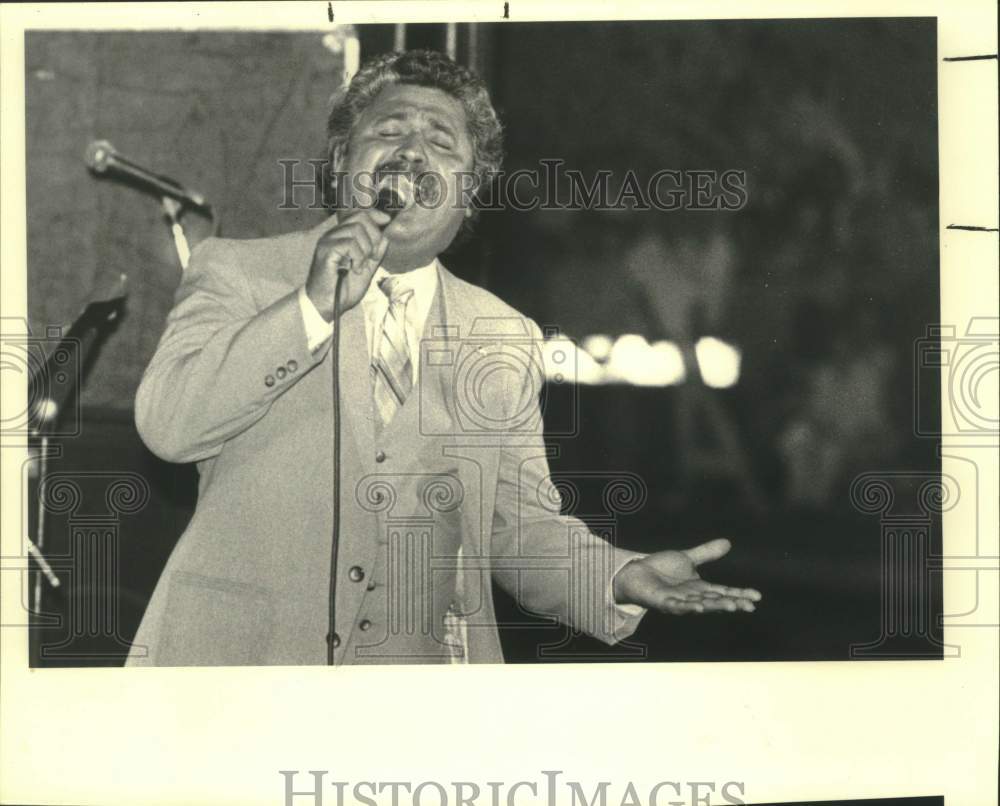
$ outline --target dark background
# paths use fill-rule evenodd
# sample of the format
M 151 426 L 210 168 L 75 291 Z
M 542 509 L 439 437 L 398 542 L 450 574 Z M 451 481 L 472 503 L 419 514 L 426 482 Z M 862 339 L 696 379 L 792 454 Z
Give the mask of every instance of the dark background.
M 736 168 L 747 172 L 747 205 L 737 212 L 486 211 L 471 236 L 443 258 L 450 268 L 571 338 L 630 333 L 687 344 L 703 334 L 723 338 L 743 352 L 739 385 L 714 391 L 694 381 L 668 388 L 552 386 L 545 395 L 546 421 L 576 422 L 574 437 L 551 436 L 556 478 L 589 473 L 574 514 L 602 524 L 600 481 L 628 471 L 642 477 L 650 492 L 645 507 L 614 519 L 615 539 L 628 548 L 683 547 L 719 534 L 732 538 L 736 550 L 709 573 L 714 579 L 763 589 L 766 599 L 757 614 L 678 619 L 650 614 L 625 653 L 537 625 L 500 594 L 499 613 L 522 626 L 502 631 L 508 660 L 847 660 L 852 645 L 879 642 L 882 626 L 884 517 L 857 511 L 850 498 L 851 479 L 868 470 L 913 474 L 918 481 L 897 482 L 897 515 L 929 531 L 932 553 L 940 536 L 939 522 L 918 507 L 916 485 L 939 472 L 935 440 L 914 436 L 914 410 L 936 421 L 938 380 L 914 372 L 914 348 L 938 313 L 936 45 L 934 20 L 856 20 L 510 24 L 459 28 L 459 59 L 473 62 L 487 80 L 506 131 L 508 170 L 555 158 L 586 173 Z M 135 472 L 147 480 L 151 498 L 138 512 L 107 521 L 116 546 L 95 572 L 82 570 L 72 536 L 86 517 L 99 520 L 106 477 L 85 479 L 85 500 L 76 515 L 47 515 L 46 547 L 74 581 L 59 593 L 46 592 L 43 611 L 67 616 L 88 586 L 116 590 L 113 635 L 91 635 L 76 615 L 35 635 L 64 647 L 43 664 L 118 663 L 163 565 L 194 507 L 196 472 L 159 462 L 139 442 L 130 416 L 135 388 L 159 338 L 181 273 L 156 197 L 88 173 L 81 157 L 90 140 L 108 138 L 120 151 L 205 193 L 218 210 L 224 236 L 253 237 L 308 227 L 322 219 L 305 188 L 299 191 L 300 210 L 281 210 L 282 160 L 322 158 L 324 120 L 344 62 L 319 33 L 28 33 L 26 42 L 29 313 L 33 333 L 70 322 L 87 300 L 102 297 L 121 272 L 130 276 L 127 310 L 84 378 L 79 434 L 56 441 L 50 472 Z M 939 657 L 935 641 L 914 632 L 893 637 L 890 656 Z M 392 26 L 371 26 L 359 30 L 363 57 L 391 47 Z M 444 48 L 444 25 L 408 26 L 407 45 Z M 192 246 L 210 233 L 209 222 L 190 214 L 184 219 Z M 920 570 L 932 611 L 939 612 L 940 578 Z

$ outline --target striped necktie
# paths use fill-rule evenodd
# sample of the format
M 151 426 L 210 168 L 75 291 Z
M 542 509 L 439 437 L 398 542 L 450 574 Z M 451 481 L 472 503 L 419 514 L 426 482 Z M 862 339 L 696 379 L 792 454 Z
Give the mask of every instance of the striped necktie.
M 372 358 L 373 392 L 375 410 L 382 428 L 388 425 L 411 391 L 413 382 L 412 366 L 405 331 L 405 306 L 414 293 L 412 289 L 403 287 L 401 279 L 395 275 L 388 275 L 379 284 L 379 289 L 389 298 L 389 306 L 384 318 L 378 343 Z

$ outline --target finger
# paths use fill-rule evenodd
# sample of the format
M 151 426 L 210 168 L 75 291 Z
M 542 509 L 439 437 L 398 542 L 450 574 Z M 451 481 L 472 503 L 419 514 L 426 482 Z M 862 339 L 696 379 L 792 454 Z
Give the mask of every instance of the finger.
M 750 600 L 742 598 L 733 598 L 729 600 L 734 603 L 736 610 L 747 612 L 755 612 L 756 608 L 755 604 Z
M 377 234 L 373 238 L 364 224 L 360 221 L 354 220 L 331 232 L 329 236 L 330 241 L 336 244 L 346 241 L 352 241 L 357 243 L 362 249 L 363 253 L 367 256 L 371 251 L 378 238 Z
M 393 220 L 393 216 L 385 212 L 374 208 L 364 211 L 364 215 L 367 220 L 373 223 L 376 228 L 380 230 L 387 226 Z
M 686 582 L 684 586 L 701 596 L 717 597 L 725 594 L 725 586 L 707 582 L 707 581 L 699 579 Z
M 375 208 L 363 208 L 352 211 L 341 220 L 344 222 L 359 223 L 366 226 L 371 225 L 377 231 L 379 231 L 392 221 L 392 216 L 387 213 Z
M 696 595 L 674 588 L 668 588 L 670 589 L 654 591 L 649 597 L 653 607 L 658 607 L 667 602 L 678 603 L 700 600 Z
M 710 599 L 719 598 L 720 595 L 712 591 L 695 588 L 689 589 L 681 588 L 681 590 L 687 590 L 685 597 L 685 600 L 690 601 L 701 601 L 704 599 Z
M 323 231 L 320 237 L 322 237 L 343 222 L 344 218 L 340 213 L 333 213 L 325 220 L 323 225 L 324 227 Z
M 346 268 L 354 273 L 359 273 L 363 264 L 368 257 L 367 253 L 363 252 L 357 242 L 353 240 L 344 240 L 339 243 L 331 250 L 330 255 L 336 269 Z
M 651 598 L 652 606 L 658 609 L 665 609 L 671 607 L 685 607 L 693 605 L 701 605 L 701 600 L 697 598 L 693 599 L 683 592 L 668 589 L 659 591 Z
M 750 612 L 754 612 L 756 608 L 753 602 L 740 598 L 723 597 L 718 599 L 706 600 L 703 603 L 706 611 L 715 611 L 734 612 L 739 611 Z
M 699 603 L 694 603 L 673 601 L 669 601 L 664 603 L 662 607 L 657 609 L 675 615 L 683 615 L 689 613 L 699 613 L 704 612 L 704 606 Z
M 705 611 L 712 612 L 736 612 L 739 608 L 734 600 L 727 598 L 720 598 L 712 600 L 706 600 L 703 604 Z
M 693 564 L 697 565 L 719 559 L 727 554 L 731 548 L 731 544 L 729 540 L 722 538 L 715 539 L 683 551 L 683 552 Z
M 370 247 L 373 251 L 382 236 L 382 226 L 376 222 L 375 216 L 382 218 L 387 218 L 383 212 L 374 211 L 363 211 L 352 218 L 352 223 L 364 229 Z
M 368 274 L 373 274 L 381 264 L 389 244 L 384 235 L 380 235 L 380 238 L 373 252 L 368 257 L 363 266 L 363 273 Z
M 756 601 L 760 601 L 762 597 L 760 593 L 754 589 L 743 589 L 705 582 L 703 580 L 701 589 L 706 595 L 711 594 L 717 596 L 726 596 L 734 598 L 744 598 Z
M 327 219 L 325 223 L 329 225 L 324 230 L 321 237 L 328 237 L 346 229 L 356 222 L 358 215 L 355 211 L 350 213 L 339 213 Z

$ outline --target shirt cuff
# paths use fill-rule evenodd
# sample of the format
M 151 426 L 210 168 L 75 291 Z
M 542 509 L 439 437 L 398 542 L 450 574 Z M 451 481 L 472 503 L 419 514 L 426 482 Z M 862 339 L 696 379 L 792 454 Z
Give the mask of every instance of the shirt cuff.
M 616 639 L 621 640 L 631 634 L 638 626 L 639 621 L 647 614 L 647 608 L 634 604 L 619 604 L 614 600 L 613 585 L 614 577 L 628 563 L 638 559 L 642 559 L 649 555 L 630 552 L 628 557 L 619 563 L 611 577 L 607 592 L 607 600 L 612 606 L 615 618 L 614 632 Z
M 307 339 L 307 344 L 310 351 L 315 353 L 332 335 L 334 325 L 323 318 L 307 295 L 303 285 L 298 291 L 298 300 Z

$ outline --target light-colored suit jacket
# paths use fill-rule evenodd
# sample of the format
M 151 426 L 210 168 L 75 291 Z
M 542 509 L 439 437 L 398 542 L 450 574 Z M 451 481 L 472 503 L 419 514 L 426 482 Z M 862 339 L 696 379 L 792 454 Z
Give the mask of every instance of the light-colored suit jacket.
M 332 523 L 333 423 L 331 351 L 310 352 L 296 292 L 307 276 L 316 240 L 328 223 L 309 231 L 259 240 L 208 239 L 197 247 L 180 286 L 161 341 L 136 394 L 136 424 L 151 451 L 169 461 L 199 463 L 199 502 L 159 581 L 134 642 L 129 665 L 325 664 Z M 468 659 L 472 662 L 503 662 L 490 586 L 496 581 L 528 608 L 612 644 L 630 635 L 638 623 L 609 600 L 611 576 L 635 554 L 610 547 L 576 519 L 559 515 L 560 496 L 550 481 L 538 396 L 542 382 L 539 327 L 488 292 L 462 281 L 440 266 L 437 319 L 429 320 L 422 345 L 419 382 L 392 422 L 406 438 L 405 450 L 381 449 L 373 422 L 368 354 L 360 305 L 341 316 L 341 541 L 336 600 L 338 633 L 350 632 L 367 594 L 365 586 L 340 581 L 349 566 L 372 564 L 376 536 L 411 514 L 435 516 L 435 495 L 424 495 L 421 513 L 394 512 L 382 504 L 385 483 L 424 470 L 422 456 L 446 457 L 447 472 L 459 489 L 448 508 L 461 530 L 459 606 L 468 623 Z

